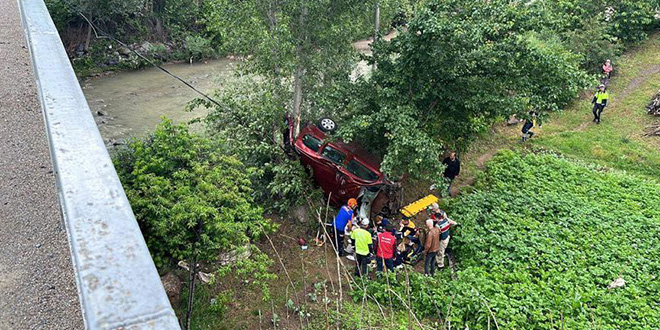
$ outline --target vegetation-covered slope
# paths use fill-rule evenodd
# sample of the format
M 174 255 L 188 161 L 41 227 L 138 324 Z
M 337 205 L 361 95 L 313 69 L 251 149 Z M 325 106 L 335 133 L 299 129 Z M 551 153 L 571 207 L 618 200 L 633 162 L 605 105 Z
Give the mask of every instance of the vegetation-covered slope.
M 563 324 L 567 329 L 650 329 L 660 324 L 660 248 L 660 204 L 657 199 L 660 194 L 660 186 L 655 182 L 631 175 L 573 162 L 551 154 L 523 154 L 507 151 L 497 155 L 478 179 L 475 192 L 452 202 L 447 208 L 462 225 L 455 234 L 452 244 L 461 262 L 456 281 L 449 280 L 447 273 L 437 279 L 413 276 L 411 297 L 416 314 L 439 319 L 461 327 L 465 324 L 471 329 L 494 328 L 495 319 L 502 329 L 557 329 Z M 372 282 L 368 290 L 387 304 L 385 282 Z M 623 288 L 608 289 L 608 285 L 620 276 L 627 282 Z M 405 285 L 396 287 L 402 295 L 405 291 Z

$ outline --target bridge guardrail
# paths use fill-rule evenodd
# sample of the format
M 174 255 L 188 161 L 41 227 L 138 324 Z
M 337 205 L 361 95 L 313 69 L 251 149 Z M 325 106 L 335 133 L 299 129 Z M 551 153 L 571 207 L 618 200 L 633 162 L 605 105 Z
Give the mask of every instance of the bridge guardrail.
M 172 309 L 131 208 L 77 79 L 74 73 L 57 31 L 43 0 L 18 0 L 37 81 L 37 88 L 44 115 L 51 156 L 55 173 L 64 224 L 67 231 L 75 276 L 86 329 L 180 329 L 175 313 Z

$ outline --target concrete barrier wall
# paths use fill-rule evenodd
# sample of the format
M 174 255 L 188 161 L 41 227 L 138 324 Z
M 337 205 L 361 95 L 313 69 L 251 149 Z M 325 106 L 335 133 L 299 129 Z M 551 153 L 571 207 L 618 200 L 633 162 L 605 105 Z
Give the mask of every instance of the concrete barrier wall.
M 67 232 L 85 325 L 87 329 L 180 329 L 176 316 L 171 307 L 134 215 L 57 32 L 43 0 L 19 0 L 37 82 L 40 101 L 44 114 L 51 155 L 57 182 L 63 219 Z

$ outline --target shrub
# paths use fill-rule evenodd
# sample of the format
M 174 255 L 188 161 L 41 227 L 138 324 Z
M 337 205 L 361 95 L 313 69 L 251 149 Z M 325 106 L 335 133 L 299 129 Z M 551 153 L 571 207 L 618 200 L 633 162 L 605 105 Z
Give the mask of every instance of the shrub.
M 262 217 L 262 209 L 253 202 L 249 174 L 251 170 L 234 157 L 221 153 L 211 141 L 188 131 L 185 125 L 174 126 L 171 121 L 165 120 L 149 138 L 132 140 L 125 148 L 118 150 L 114 158 L 114 163 L 153 258 L 158 267 L 162 267 L 173 261 L 186 260 L 192 257 L 207 261 L 215 260 L 220 250 L 226 251 L 245 245 L 261 232 L 261 226 L 269 227 Z
M 205 58 L 209 58 L 213 57 L 216 53 L 215 49 L 211 46 L 211 41 L 201 36 L 197 35 L 190 35 L 185 37 L 185 46 L 187 53 L 188 57 L 193 60 L 200 60 Z
M 428 279 L 417 274 L 411 275 L 411 299 L 415 310 L 420 316 L 449 319 L 455 324 L 466 324 L 471 329 L 486 329 L 492 320 L 491 311 L 502 329 L 555 329 L 562 326 L 572 329 L 650 329 L 660 324 L 658 275 L 660 271 L 660 205 L 657 201 L 660 191 L 660 184 L 620 172 L 610 172 L 602 168 L 573 162 L 554 155 L 525 155 L 507 151 L 497 155 L 478 180 L 476 192 L 451 202 L 447 205 L 449 214 L 462 225 L 455 232 L 451 244 L 461 265 L 454 282 L 446 276 Z M 383 282 L 370 283 L 369 291 L 385 303 Z M 608 285 L 619 276 L 627 282 L 623 288 L 607 289 Z M 394 288 L 402 295 L 405 291 L 405 284 Z M 451 312 L 445 314 L 451 304 Z

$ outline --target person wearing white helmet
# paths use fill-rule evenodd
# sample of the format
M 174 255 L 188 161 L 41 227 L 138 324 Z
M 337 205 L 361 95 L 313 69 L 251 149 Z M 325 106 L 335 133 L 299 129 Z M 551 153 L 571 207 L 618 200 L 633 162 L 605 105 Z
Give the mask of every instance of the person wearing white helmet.
M 367 229 L 369 226 L 369 219 L 362 219 L 359 228 L 353 230 L 350 237 L 355 241 L 355 250 L 356 264 L 355 275 L 359 277 L 367 274 L 367 266 L 370 260 L 370 257 L 373 252 L 373 242 L 371 234 Z

